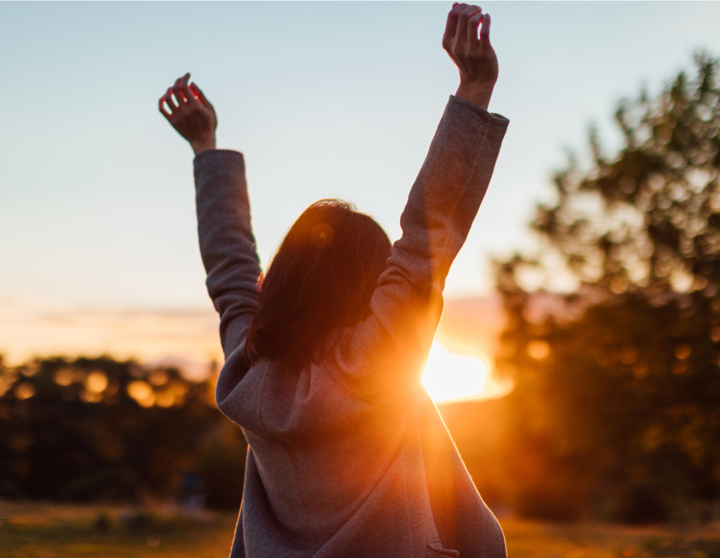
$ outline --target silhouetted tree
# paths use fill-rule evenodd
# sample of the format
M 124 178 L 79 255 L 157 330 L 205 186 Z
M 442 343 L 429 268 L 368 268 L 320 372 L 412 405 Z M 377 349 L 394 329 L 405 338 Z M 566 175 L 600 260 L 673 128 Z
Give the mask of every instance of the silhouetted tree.
M 518 254 L 497 264 L 497 281 L 509 316 L 497 369 L 514 376 L 517 387 L 506 403 L 511 408 L 517 508 L 529 515 L 571 517 L 587 513 L 631 521 L 663 520 L 697 502 L 705 513 L 720 495 L 720 197 L 720 92 L 716 77 L 718 62 L 701 53 L 695 59 L 696 73 L 689 79 L 684 71 L 655 98 L 644 92 L 635 100 L 620 102 L 615 118 L 624 142 L 616 154 L 605 154 L 594 130 L 590 135 L 591 166 L 582 169 L 574 158 L 554 177 L 555 204 L 539 204 L 532 226 L 544 243 L 535 256 Z M 547 277 L 567 274 L 576 280 L 577 290 L 563 295 L 524 288 L 528 276 L 542 273 Z
M 189 382 L 173 367 L 148 368 L 131 361 L 119 362 L 106 357 L 67 359 L 58 357 L 36 360 L 17 367 L 4 366 L 0 359 L 0 496 L 70 500 L 133 500 L 145 495 L 180 498 L 187 494 L 186 479 L 198 476 L 199 484 L 193 490 L 205 493 L 209 504 L 224 507 L 238 506 L 240 500 L 244 463 L 245 442 L 239 429 L 233 427 L 215 408 L 209 382 Z M 230 432 L 223 430 L 226 422 Z

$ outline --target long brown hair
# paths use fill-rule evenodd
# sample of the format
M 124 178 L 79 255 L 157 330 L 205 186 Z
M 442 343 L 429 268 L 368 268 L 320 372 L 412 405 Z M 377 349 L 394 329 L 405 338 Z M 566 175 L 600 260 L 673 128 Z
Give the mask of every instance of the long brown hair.
M 245 345 L 245 357 L 249 365 L 262 355 L 277 360 L 296 370 L 309 363 L 333 329 L 357 324 L 370 314 L 370 300 L 390 256 L 391 244 L 384 230 L 370 217 L 359 212 L 349 203 L 332 199 L 318 201 L 307 208 L 292 226 L 277 251 L 267 272 L 261 280 L 258 311 L 250 327 Z

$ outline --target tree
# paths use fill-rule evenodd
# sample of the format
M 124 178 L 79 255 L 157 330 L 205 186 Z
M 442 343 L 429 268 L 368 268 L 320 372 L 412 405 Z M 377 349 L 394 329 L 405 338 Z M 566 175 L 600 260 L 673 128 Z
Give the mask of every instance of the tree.
M 205 494 L 208 506 L 238 508 L 241 497 L 246 445 L 241 431 L 220 414 L 214 404 L 210 382 L 190 382 L 173 367 L 143 367 L 132 361 L 120 362 L 107 357 L 66 359 L 58 357 L 34 360 L 18 367 L 4 366 L 0 358 L 0 497 L 20 497 L 78 501 L 107 500 L 136 500 L 145 496 L 187 498 L 193 493 Z
M 530 515 L 574 516 L 585 513 L 635 521 L 664 519 L 699 502 L 706 515 L 711 503 L 720 496 L 720 232 L 720 91 L 716 77 L 719 62 L 699 53 L 692 79 L 682 72 L 653 99 L 644 90 L 636 100 L 620 102 L 615 117 L 624 145 L 611 156 L 604 153 L 595 130 L 590 135 L 591 165 L 582 169 L 574 157 L 553 179 L 556 203 L 538 205 L 532 227 L 544 244 L 534 258 L 520 253 L 496 264 L 496 278 L 509 318 L 497 364 L 499 371 L 514 375 L 516 389 L 506 402 L 513 418 L 514 456 L 519 488 L 514 496 L 519 509 Z M 541 270 L 548 278 L 558 273 L 569 273 L 579 286 L 571 293 L 530 292 L 523 286 L 524 274 Z

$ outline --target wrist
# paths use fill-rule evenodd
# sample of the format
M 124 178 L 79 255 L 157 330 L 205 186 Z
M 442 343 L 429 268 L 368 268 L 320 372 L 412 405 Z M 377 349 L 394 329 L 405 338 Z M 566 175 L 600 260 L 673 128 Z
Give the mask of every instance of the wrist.
M 486 110 L 488 109 L 494 87 L 494 83 L 489 84 L 485 83 L 461 83 L 458 88 L 455 96 L 470 102 Z
M 214 136 L 211 138 L 207 138 L 200 140 L 191 141 L 190 143 L 193 150 L 196 156 L 202 152 L 207 150 L 216 148 L 216 141 Z

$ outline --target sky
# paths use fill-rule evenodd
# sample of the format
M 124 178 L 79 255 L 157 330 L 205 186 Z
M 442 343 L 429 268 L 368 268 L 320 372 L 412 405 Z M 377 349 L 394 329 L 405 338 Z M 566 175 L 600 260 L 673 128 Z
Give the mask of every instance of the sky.
M 32 353 L 113 349 L 120 353 L 161 356 L 185 345 L 187 355 L 215 354 L 217 342 L 189 341 L 197 331 L 216 335 L 196 240 L 191 149 L 157 111 L 158 99 L 177 77 L 188 71 L 214 105 L 219 116 L 218 147 L 241 150 L 246 157 L 255 232 L 262 264 L 267 264 L 288 227 L 306 206 L 322 197 L 343 197 L 375 217 L 395 240 L 400 234 L 399 217 L 449 96 L 458 86 L 458 73 L 440 43 L 450 2 L 1 3 L 0 8 L 0 68 L 2 72 L 0 123 L 0 352 L 20 359 Z M 550 176 L 565 163 L 568 148 L 584 155 L 589 124 L 596 123 L 608 150 L 619 143 L 611 118 L 619 98 L 636 95 L 644 84 L 654 94 L 681 69 L 692 67 L 692 53 L 702 48 L 720 56 L 720 2 L 488 2 L 480 5 L 493 16 L 491 39 L 500 62 L 500 76 L 489 108 L 511 121 L 488 193 L 470 235 L 447 280 L 446 295 L 451 298 L 484 296 L 493 289 L 489 257 L 534 244 L 527 226 L 537 200 L 551 200 Z M 156 350 L 142 349 L 157 336 Z

